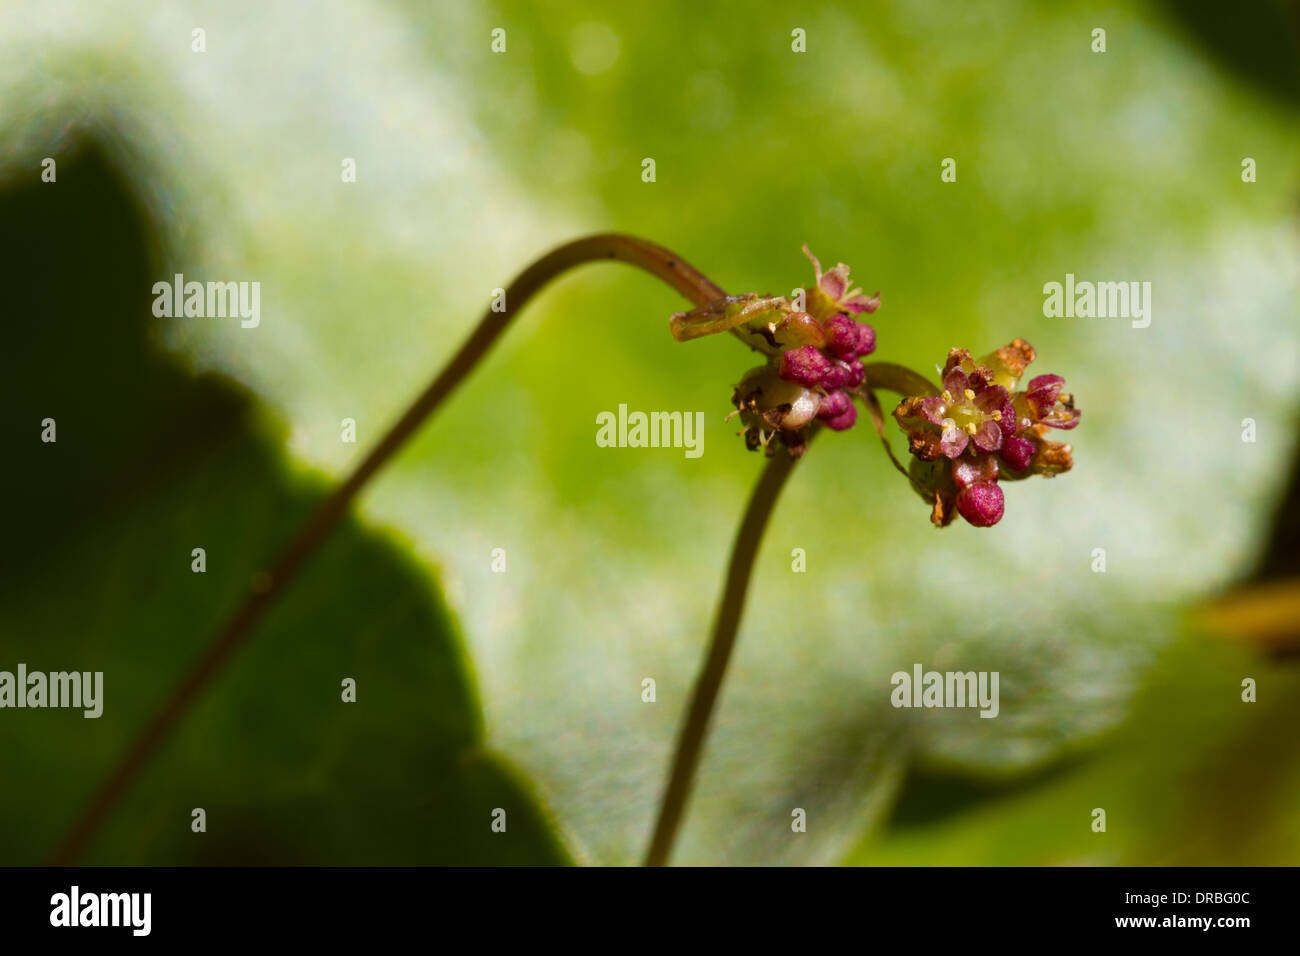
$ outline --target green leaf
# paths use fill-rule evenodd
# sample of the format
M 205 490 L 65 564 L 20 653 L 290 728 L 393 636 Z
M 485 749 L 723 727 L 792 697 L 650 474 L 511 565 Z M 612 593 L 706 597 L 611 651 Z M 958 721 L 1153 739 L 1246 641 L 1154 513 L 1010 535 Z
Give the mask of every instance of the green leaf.
M 1300 851 L 1300 749 L 1291 730 L 1300 718 L 1300 674 L 1286 662 L 1270 661 L 1212 635 L 1186 633 L 1159 655 L 1124 724 L 1116 731 L 1040 773 L 1002 778 L 933 779 L 961 795 L 944 811 L 924 813 L 925 789 L 905 788 L 889 826 L 855 848 L 846 861 L 858 865 L 1082 865 L 1179 866 L 1292 865 Z M 1256 681 L 1255 702 L 1243 701 L 1243 678 Z M 1105 832 L 1094 830 L 1097 809 L 1105 811 Z
M 10 782 L 0 806 L 0 860 L 29 865 L 46 859 L 91 793 L 248 589 L 251 579 L 322 497 L 328 482 L 284 462 L 284 433 L 244 390 L 215 375 L 192 376 L 150 345 L 146 292 L 158 267 L 148 253 L 157 236 L 103 153 L 92 144 L 76 155 L 63 155 L 57 189 L 30 180 L 0 193 L 7 304 L 23 320 L 10 326 L 14 362 L 6 383 L 9 464 L 0 475 L 4 500 L 22 503 L 6 523 L 0 599 L 6 609 L 0 639 L 0 670 L 103 672 L 102 716 L 87 719 L 81 710 L 9 709 L 0 712 L 0 778 Z M 569 858 L 529 784 L 485 743 L 479 702 L 460 636 L 429 568 L 396 535 L 348 518 L 206 693 L 114 815 L 86 861 L 101 864 L 559 863 Z M 41 420 L 55 419 L 56 442 L 41 442 Z M 206 832 L 191 831 L 193 809 L 206 812 Z M 356 702 L 343 702 L 342 683 L 355 680 Z M 506 810 L 506 832 L 491 829 L 496 809 Z M 192 571 L 194 548 L 203 548 L 206 571 Z

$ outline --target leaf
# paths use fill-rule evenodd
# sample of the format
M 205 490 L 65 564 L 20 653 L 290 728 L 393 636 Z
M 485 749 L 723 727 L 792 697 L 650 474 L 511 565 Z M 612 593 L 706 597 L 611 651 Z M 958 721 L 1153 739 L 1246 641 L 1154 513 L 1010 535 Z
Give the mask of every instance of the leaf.
M 890 826 L 857 846 L 846 862 L 863 865 L 1067 865 L 1186 866 L 1292 865 L 1300 850 L 1300 749 L 1291 730 L 1300 718 L 1300 678 L 1294 667 L 1269 660 L 1206 633 L 1186 632 L 1162 653 L 1134 701 L 1132 714 L 1114 734 L 1029 777 L 936 779 L 962 795 L 937 813 L 920 815 L 928 789 L 905 788 Z M 1242 701 L 1242 677 L 1257 681 L 1257 702 Z M 1106 832 L 1093 831 L 1094 810 L 1105 810 Z
M 1 588 L 0 670 L 103 672 L 103 716 L 88 720 L 80 710 L 0 710 L 0 777 L 11 783 L 0 806 L 0 861 L 31 865 L 47 858 L 90 794 L 249 586 L 251 577 L 325 493 L 325 480 L 287 467 L 281 449 L 285 434 L 244 390 L 219 377 L 186 373 L 149 343 L 147 292 L 159 267 L 149 254 L 158 237 L 103 151 L 93 143 L 62 153 L 57 189 L 28 178 L 0 193 L 4 281 L 11 322 L 11 371 L 6 380 L 8 467 L 0 474 L 5 500 L 23 504 L 6 516 Z M 432 576 L 395 536 L 348 518 L 188 717 L 111 820 L 86 862 L 105 864 L 560 863 L 569 857 L 529 784 L 485 744 L 480 708 L 460 637 Z M 42 443 L 40 422 L 56 419 L 56 442 Z M 191 832 L 192 809 L 206 811 L 206 833 Z M 496 808 L 507 810 L 506 833 L 490 829 Z M 205 549 L 206 572 L 192 572 L 193 548 Z M 356 703 L 342 702 L 343 679 L 356 681 Z

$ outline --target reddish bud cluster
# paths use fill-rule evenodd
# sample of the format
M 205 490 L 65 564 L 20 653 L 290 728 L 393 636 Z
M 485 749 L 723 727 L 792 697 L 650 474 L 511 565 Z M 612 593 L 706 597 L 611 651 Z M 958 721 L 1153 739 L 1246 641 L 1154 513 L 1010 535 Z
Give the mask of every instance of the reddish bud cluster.
M 1045 438 L 1049 429 L 1074 429 L 1081 416 L 1060 375 L 1039 375 L 1018 391 L 1021 377 L 1036 355 L 1031 345 L 1019 338 L 976 362 L 965 348 L 950 351 L 938 390 L 911 371 L 882 363 L 872 372 L 877 386 L 926 392 L 904 398 L 893 414 L 907 436 L 913 459 L 908 473 L 914 487 L 932 507 L 931 521 L 940 527 L 950 524 L 959 513 L 971 525 L 988 528 L 1003 517 L 1004 497 L 999 481 L 1018 480 L 1037 474 L 1050 477 L 1072 468 L 1071 446 Z M 782 446 L 795 458 L 806 450 L 808 426 L 818 421 L 836 432 L 853 428 L 859 414 L 853 397 L 874 400 L 861 359 L 875 351 L 875 329 L 854 317 L 877 311 L 881 299 L 851 286 L 849 268 L 841 263 L 825 273 L 816 257 L 803 247 L 815 270 L 815 283 L 790 298 L 752 293 L 722 297 L 670 318 L 670 331 L 679 342 L 727 331 L 769 357 L 767 363 L 746 372 L 731 397 L 742 423 L 747 448 L 771 452 Z
M 775 433 L 791 454 L 800 455 L 806 441 L 800 431 L 806 424 L 805 409 L 814 408 L 814 416 L 832 430 L 843 431 L 855 425 L 858 413 L 850 392 L 862 385 L 866 374 L 860 359 L 875 350 L 875 331 L 870 325 L 854 320 L 851 315 L 874 312 L 879 306 L 879 294 L 869 297 L 849 285 L 849 268 L 841 263 L 825 274 L 805 245 L 804 250 L 814 265 L 816 284 L 803 290 L 804 310 L 787 309 L 764 329 L 756 329 L 774 350 L 771 365 L 747 373 L 732 398 L 741 415 L 749 448 L 766 447 Z M 786 388 L 773 385 L 771 371 Z M 797 395 L 789 391 L 791 386 L 800 389 Z

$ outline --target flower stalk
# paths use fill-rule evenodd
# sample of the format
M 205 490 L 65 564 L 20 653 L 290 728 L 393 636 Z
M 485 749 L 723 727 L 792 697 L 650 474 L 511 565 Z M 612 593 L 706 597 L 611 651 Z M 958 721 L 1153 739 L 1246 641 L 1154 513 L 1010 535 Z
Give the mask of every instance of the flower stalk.
M 525 269 L 505 290 L 505 313 L 488 308 L 464 344 L 339 487 L 319 505 L 271 563 L 251 576 L 249 591 L 99 785 L 51 858 L 53 865 L 72 865 L 83 855 L 120 802 L 195 703 L 249 639 L 269 608 L 280 598 L 343 517 L 353 500 L 485 357 L 519 311 L 550 281 L 581 264 L 615 260 L 640 268 L 664 282 L 696 306 L 724 297 L 724 291 L 682 258 L 656 244 L 621 234 L 601 234 L 579 239 L 556 248 Z
M 751 496 L 733 546 L 724 586 L 704 664 L 693 689 L 687 716 L 677 739 L 672 765 L 644 866 L 663 866 L 667 864 L 686 806 L 710 721 L 734 646 L 754 563 L 765 528 L 778 498 L 798 459 L 790 455 L 775 455 L 769 459 Z
M 825 272 L 805 245 L 815 281 L 792 298 L 751 293 L 730 296 L 687 262 L 665 248 L 630 236 L 602 233 L 561 245 L 529 266 L 505 289 L 505 313 L 489 308 L 462 346 L 347 478 L 315 510 L 269 566 L 253 575 L 247 594 L 99 786 L 53 856 L 54 864 L 72 864 L 84 853 L 122 799 L 197 700 L 250 637 L 267 611 L 285 592 L 376 473 L 388 463 L 488 353 L 514 317 L 551 279 L 590 261 L 622 261 L 652 274 L 686 298 L 695 308 L 670 317 L 670 332 L 680 342 L 727 331 L 764 356 L 767 362 L 744 373 L 731 395 L 747 446 L 770 457 L 751 496 L 735 538 L 708 648 L 680 733 L 645 862 L 652 867 L 667 864 L 683 818 L 709 726 L 734 647 L 757 552 L 771 513 L 796 463 L 821 428 L 844 432 L 855 425 L 860 402 L 867 410 L 891 460 L 932 508 L 932 521 L 942 528 L 959 514 L 974 526 L 989 527 L 1003 517 L 1003 495 L 997 481 L 1060 474 L 1072 466 L 1071 447 L 1044 437 L 1048 429 L 1069 429 L 1078 424 L 1079 413 L 1060 376 L 1042 374 L 1016 390 L 1035 350 L 1021 339 L 977 361 L 964 349 L 952 349 L 938 385 L 903 365 L 861 361 L 876 349 L 876 331 L 859 317 L 876 312 L 882 299 L 853 287 L 844 263 Z M 893 417 L 907 436 L 912 463 L 905 468 L 890 447 L 876 389 L 903 395 Z

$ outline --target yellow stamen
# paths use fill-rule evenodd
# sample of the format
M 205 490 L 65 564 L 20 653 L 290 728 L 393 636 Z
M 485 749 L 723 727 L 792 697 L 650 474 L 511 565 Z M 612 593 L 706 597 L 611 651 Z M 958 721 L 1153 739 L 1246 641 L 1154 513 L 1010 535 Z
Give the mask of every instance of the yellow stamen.
M 971 436 L 975 435 L 977 430 L 976 426 L 973 422 L 966 425 L 966 430 Z
M 973 390 L 968 388 L 964 390 L 964 397 L 968 400 L 972 400 L 975 398 L 975 394 Z
M 952 400 L 952 396 L 950 392 L 945 389 L 941 395 L 942 398 L 945 403 L 950 403 Z
M 1002 414 L 1000 410 L 995 410 L 992 414 L 993 420 L 997 422 L 1001 422 L 1002 418 Z

